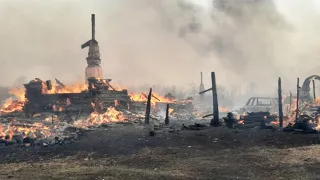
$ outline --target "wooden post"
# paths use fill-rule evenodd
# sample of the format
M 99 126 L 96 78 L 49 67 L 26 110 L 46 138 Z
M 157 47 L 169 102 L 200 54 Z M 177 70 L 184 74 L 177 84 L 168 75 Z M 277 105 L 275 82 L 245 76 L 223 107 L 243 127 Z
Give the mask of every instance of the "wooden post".
M 149 93 L 148 97 L 146 109 L 145 118 L 145 124 L 149 124 L 150 117 L 151 105 L 152 90 L 152 89 L 151 87 Z
M 289 101 L 290 105 L 290 112 L 292 108 L 292 92 L 290 90 L 290 97 Z
M 151 136 L 155 136 L 154 124 L 154 120 L 152 119 L 151 118 L 149 125 L 149 135 Z
M 204 88 L 203 79 L 202 71 L 201 74 L 201 81 L 199 89 L 200 93 L 201 92 L 205 90 Z M 203 103 L 204 99 L 204 94 L 200 94 L 200 102 Z
M 169 123 L 169 104 L 167 104 L 166 111 L 165 124 L 166 125 L 170 124 Z
M 216 85 L 215 72 L 213 72 L 211 73 L 212 85 L 212 90 L 213 106 L 213 119 L 211 121 L 210 125 L 213 126 L 218 126 L 220 124 L 219 119 L 218 101 L 217 94 Z
M 282 101 L 282 88 L 281 83 L 281 79 L 279 76 L 278 83 L 278 98 L 279 104 L 278 102 L 279 106 L 279 127 L 282 128 L 283 126 L 283 116 Z
M 297 78 L 297 98 L 296 102 L 297 100 L 296 105 L 296 115 L 295 120 L 297 123 L 298 118 L 299 108 L 299 95 L 300 91 L 299 82 L 299 78 Z
M 316 81 L 312 80 L 313 86 L 313 95 L 314 101 L 316 101 L 316 97 L 315 88 L 315 82 Z

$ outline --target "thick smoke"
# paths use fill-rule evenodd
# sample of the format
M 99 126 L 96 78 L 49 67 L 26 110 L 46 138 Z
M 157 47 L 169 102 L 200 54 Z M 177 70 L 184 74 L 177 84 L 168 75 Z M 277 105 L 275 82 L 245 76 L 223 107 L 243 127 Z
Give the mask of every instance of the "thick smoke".
M 200 71 L 204 72 L 204 84 L 209 87 L 211 70 L 216 72 L 219 84 L 229 87 L 246 86 L 254 83 L 260 93 L 274 93 L 278 76 L 283 77 L 284 86 L 289 88 L 294 87 L 296 77 L 304 78 L 311 73 L 317 73 L 319 55 L 318 50 L 317 30 L 309 31 L 319 25 L 316 21 L 317 15 L 310 9 L 297 10 L 291 13 L 309 12 L 307 21 L 303 23 L 291 21 L 279 11 L 274 2 L 270 0 L 257 0 L 249 2 L 244 0 L 231 1 L 216 0 L 212 2 L 210 8 L 205 9 L 186 0 L 133 0 L 87 1 L 81 0 L 67 1 L 0 1 L 0 37 L 2 41 L 1 46 L 0 60 L 2 64 L 0 67 L 1 85 L 11 86 L 20 77 L 48 79 L 57 78 L 65 82 L 83 82 L 86 63 L 87 49 L 80 49 L 80 45 L 90 39 L 90 13 L 96 13 L 96 37 L 100 46 L 102 65 L 105 77 L 129 86 L 151 84 L 186 86 L 192 82 L 198 83 Z M 304 8 L 312 7 L 312 1 L 302 3 L 310 4 Z

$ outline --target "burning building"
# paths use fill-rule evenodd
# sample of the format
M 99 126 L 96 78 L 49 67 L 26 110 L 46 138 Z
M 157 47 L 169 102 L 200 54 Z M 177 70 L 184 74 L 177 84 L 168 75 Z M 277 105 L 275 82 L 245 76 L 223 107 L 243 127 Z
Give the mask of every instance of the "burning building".
M 128 93 L 127 89 L 113 87 L 110 83 L 112 79 L 103 79 L 103 72 L 100 66 L 101 62 L 98 43 L 95 37 L 95 16 L 93 13 L 91 16 L 91 39 L 82 45 L 81 48 L 89 47 L 88 57 L 86 58 L 88 66 L 85 69 L 85 82 L 77 85 L 66 85 L 55 78 L 55 82 L 40 80 L 42 79 L 37 78 L 24 85 L 24 89 L 20 94 L 24 97 L 17 101 L 10 100 L 6 102 L 1 111 L 2 114 L 17 111 L 22 111 L 29 116 L 42 112 L 52 112 L 56 113 L 61 112 L 93 113 L 94 112 L 104 114 L 111 106 L 123 109 L 145 108 L 145 104 L 147 100 L 146 94 L 142 93 L 135 94 L 133 93 Z M 187 107 L 187 109 L 192 109 L 192 103 L 190 100 L 176 101 L 174 97 L 162 97 L 154 92 L 151 101 L 156 110 L 159 103 L 170 103 L 174 109 L 180 109 L 180 107 Z

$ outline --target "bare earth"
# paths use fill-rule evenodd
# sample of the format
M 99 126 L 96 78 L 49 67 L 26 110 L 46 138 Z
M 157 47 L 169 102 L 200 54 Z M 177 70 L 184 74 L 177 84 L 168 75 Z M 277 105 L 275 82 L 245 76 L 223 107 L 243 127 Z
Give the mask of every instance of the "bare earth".
M 199 130 L 187 130 L 171 132 L 167 127 L 156 131 L 156 137 L 149 137 L 146 129 L 139 125 L 129 125 L 118 125 L 114 127 L 102 128 L 87 132 L 75 143 L 66 145 L 58 145 L 50 147 L 23 147 L 13 146 L 0 148 L 0 179 L 47 179 L 81 179 L 85 180 L 92 179 L 122 179 L 126 180 L 131 179 L 179 179 L 183 180 L 190 179 L 252 179 L 256 180 L 261 179 L 320 179 L 320 157 L 319 134 L 301 134 L 281 132 L 274 130 L 261 130 L 256 128 L 244 130 L 232 130 L 222 127 Z

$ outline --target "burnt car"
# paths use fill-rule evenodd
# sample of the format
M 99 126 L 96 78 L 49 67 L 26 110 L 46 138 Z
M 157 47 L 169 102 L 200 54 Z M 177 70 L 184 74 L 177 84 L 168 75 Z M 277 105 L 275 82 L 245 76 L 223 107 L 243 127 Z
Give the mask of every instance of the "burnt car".
M 243 114 L 255 112 L 269 112 L 273 114 L 276 114 L 278 111 L 278 101 L 276 98 L 264 97 L 250 97 L 245 106 L 240 110 L 241 114 Z
M 257 122 L 262 123 L 260 122 L 269 123 L 275 119 L 276 115 L 278 112 L 278 101 L 276 98 L 264 97 L 250 97 L 245 106 L 240 111 L 241 114 L 240 119 L 247 123 L 253 122 Z

